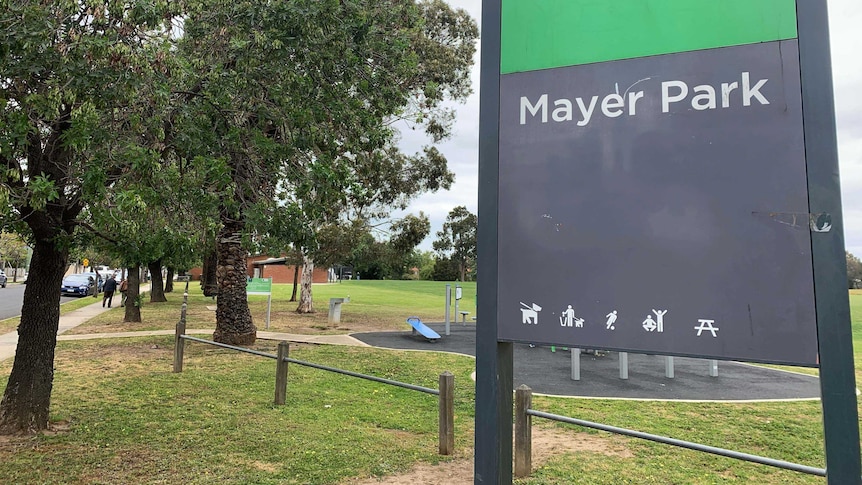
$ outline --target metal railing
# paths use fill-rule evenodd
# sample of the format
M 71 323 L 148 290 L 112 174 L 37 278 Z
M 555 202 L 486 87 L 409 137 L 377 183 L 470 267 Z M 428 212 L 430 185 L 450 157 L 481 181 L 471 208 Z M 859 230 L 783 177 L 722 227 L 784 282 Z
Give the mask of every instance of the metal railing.
M 525 384 L 516 389 L 515 398 L 515 445 L 514 470 L 515 476 L 520 478 L 529 476 L 531 472 L 531 416 L 539 417 L 565 423 L 572 424 L 613 433 L 713 454 L 735 459 L 757 463 L 807 474 L 826 477 L 826 469 L 813 467 L 701 444 L 612 426 L 544 412 L 531 409 L 532 403 L 532 390 Z
M 181 312 L 181 317 L 176 326 L 173 373 L 181 373 L 183 369 L 183 358 L 186 341 L 193 341 L 276 360 L 275 405 L 284 405 L 286 400 L 288 369 L 288 362 L 299 365 L 412 390 L 438 396 L 438 421 L 439 455 L 451 455 L 454 451 L 454 375 L 447 371 L 439 375 L 438 389 L 429 388 L 379 377 L 289 358 L 289 342 L 279 341 L 277 355 L 185 335 L 188 291 L 187 285 Z

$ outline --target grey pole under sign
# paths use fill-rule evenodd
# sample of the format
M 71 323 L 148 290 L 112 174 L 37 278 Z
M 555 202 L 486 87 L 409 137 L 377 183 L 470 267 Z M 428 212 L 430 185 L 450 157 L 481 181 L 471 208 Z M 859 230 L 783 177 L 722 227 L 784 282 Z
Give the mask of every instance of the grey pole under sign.
M 478 219 L 477 237 L 478 259 L 477 294 L 477 313 L 483 317 L 476 324 L 476 384 L 474 484 L 508 484 L 512 482 L 513 433 L 512 429 L 513 409 L 513 343 L 498 341 L 497 302 L 498 276 L 497 215 L 499 143 L 500 30 L 501 0 L 483 0 L 481 24 L 482 46 L 481 54 Z
M 847 285 L 842 213 L 840 193 L 827 8 L 826 0 L 799 0 L 797 3 L 807 166 L 812 237 L 812 250 L 817 308 L 821 393 L 823 411 L 827 480 L 830 485 L 860 483 L 860 451 L 854 359 Z

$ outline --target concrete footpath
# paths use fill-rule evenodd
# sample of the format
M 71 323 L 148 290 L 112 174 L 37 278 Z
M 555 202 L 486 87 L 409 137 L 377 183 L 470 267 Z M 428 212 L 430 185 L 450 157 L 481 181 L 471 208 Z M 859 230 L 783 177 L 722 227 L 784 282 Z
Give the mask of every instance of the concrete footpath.
M 122 311 L 121 307 L 105 308 L 101 307 L 101 299 L 97 299 L 92 304 L 65 314 L 60 317 L 58 332 L 58 340 L 77 340 L 132 337 L 163 335 L 173 335 L 175 330 L 142 331 L 65 335 L 64 333 L 107 311 Z M 339 345 L 367 346 L 369 345 L 347 335 L 304 335 L 262 331 L 258 331 L 257 335 L 259 339 L 305 343 Z M 0 336 L 0 361 L 14 357 L 17 345 L 18 337 L 17 330 Z M 185 334 L 212 334 L 214 329 L 188 329 Z

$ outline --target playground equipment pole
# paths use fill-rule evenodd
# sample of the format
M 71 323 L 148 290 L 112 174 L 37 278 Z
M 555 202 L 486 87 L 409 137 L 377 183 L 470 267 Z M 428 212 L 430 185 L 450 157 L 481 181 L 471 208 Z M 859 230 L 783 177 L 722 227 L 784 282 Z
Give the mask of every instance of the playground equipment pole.
M 446 283 L 445 312 L 445 335 L 450 336 L 450 317 L 451 295 L 451 285 Z
M 456 284 L 455 289 L 454 313 L 454 317 L 456 322 L 459 315 L 459 304 L 461 296 L 461 286 Z

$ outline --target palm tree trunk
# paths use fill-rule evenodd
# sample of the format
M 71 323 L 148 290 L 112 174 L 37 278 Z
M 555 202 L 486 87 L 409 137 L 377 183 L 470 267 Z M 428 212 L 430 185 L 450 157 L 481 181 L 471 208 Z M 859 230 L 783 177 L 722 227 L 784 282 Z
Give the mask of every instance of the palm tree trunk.
M 204 257 L 201 279 L 201 283 L 204 296 L 209 297 L 215 297 L 218 293 L 217 268 L 218 262 L 218 254 L 216 249 L 214 249 Z
M 244 228 L 244 221 L 223 217 L 223 227 L 217 236 L 218 269 L 217 273 L 218 287 L 218 292 L 216 316 L 216 329 L 213 335 L 214 341 L 233 345 L 249 345 L 254 343 L 256 339 L 256 330 L 248 305 L 246 290 L 247 284 L 247 255 L 241 244 L 241 235 Z

